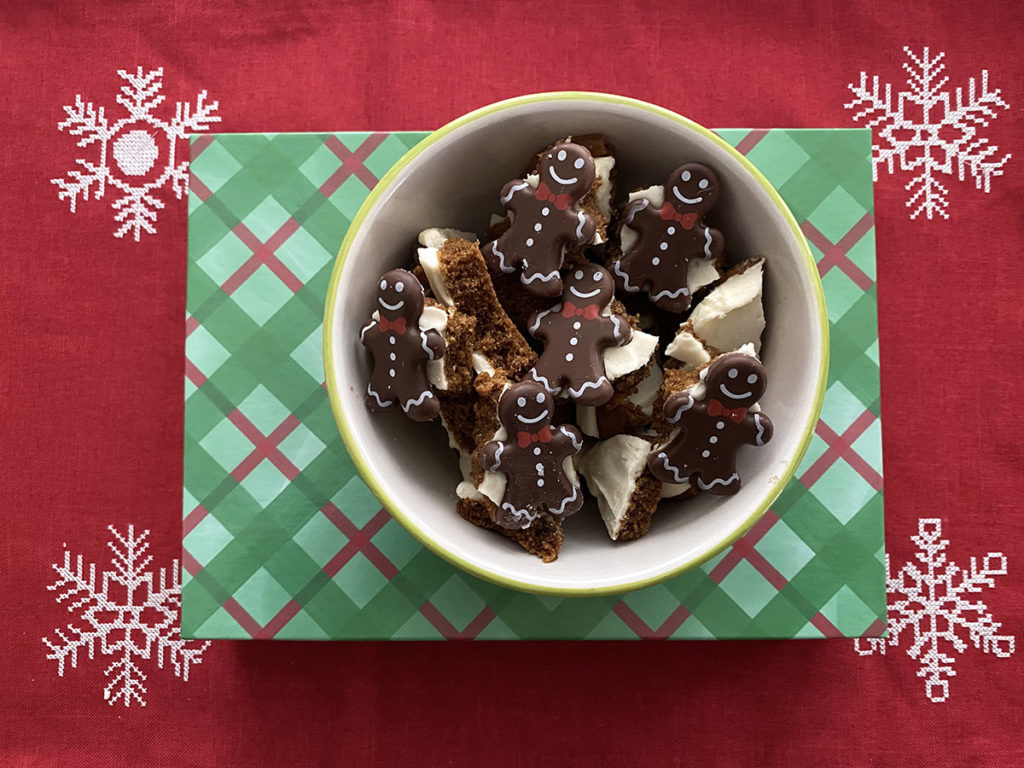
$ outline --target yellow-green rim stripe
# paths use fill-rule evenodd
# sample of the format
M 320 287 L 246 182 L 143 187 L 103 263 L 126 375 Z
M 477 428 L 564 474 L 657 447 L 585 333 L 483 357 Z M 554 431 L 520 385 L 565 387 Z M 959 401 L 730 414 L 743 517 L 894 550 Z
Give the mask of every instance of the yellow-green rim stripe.
M 748 531 L 767 510 L 789 482 L 809 445 L 825 396 L 829 355 L 829 333 L 827 309 L 816 263 L 804 236 L 787 205 L 776 190 L 750 161 L 713 132 L 674 112 L 640 100 L 605 93 L 578 91 L 560 91 L 521 96 L 494 103 L 469 113 L 436 130 L 407 152 L 381 179 L 368 196 L 351 222 L 336 259 L 327 294 L 323 330 L 323 358 L 331 409 L 345 445 L 358 472 L 374 494 L 395 518 L 426 547 L 446 560 L 472 574 L 498 585 L 538 594 L 565 596 L 597 596 L 627 592 L 656 584 L 688 570 L 716 556 Z M 564 100 L 586 100 L 635 107 L 669 119 L 702 135 L 736 158 L 756 180 L 779 209 L 800 246 L 809 272 L 818 310 L 822 343 L 815 400 L 810 417 L 804 428 L 804 437 L 790 463 L 758 508 L 730 534 L 708 552 L 661 574 L 626 584 L 578 588 L 540 585 L 499 576 L 446 550 L 410 520 L 389 497 L 355 447 L 355 440 L 341 411 L 339 398 L 333 379 L 333 326 L 337 292 L 348 251 L 355 236 L 368 213 L 402 170 L 424 151 L 448 134 L 482 117 L 510 108 L 532 103 Z

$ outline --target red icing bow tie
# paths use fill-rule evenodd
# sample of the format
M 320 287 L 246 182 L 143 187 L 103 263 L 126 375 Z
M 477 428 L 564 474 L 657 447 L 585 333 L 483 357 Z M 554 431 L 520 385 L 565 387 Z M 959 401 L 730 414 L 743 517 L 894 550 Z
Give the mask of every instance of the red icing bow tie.
M 575 316 L 581 316 L 587 319 L 595 319 L 599 313 L 599 309 L 598 305 L 594 304 L 583 307 L 578 307 L 569 302 L 564 302 L 561 315 L 565 318 L 571 318 Z
M 547 443 L 551 441 L 551 432 L 549 426 L 545 426 L 536 433 L 521 431 L 517 433 L 517 443 L 520 448 L 525 448 L 534 442 L 542 442 Z
M 393 321 L 389 321 L 387 318 L 381 317 L 379 325 L 379 328 L 382 333 L 384 332 L 393 331 L 400 335 L 405 333 L 406 329 L 406 318 L 400 317 Z
M 707 408 L 707 414 L 712 417 L 723 415 L 735 423 L 741 422 L 745 417 L 747 409 L 742 407 L 734 409 L 729 409 L 724 407 L 721 402 L 716 399 L 711 399 Z
M 666 202 L 661 209 L 660 215 L 663 220 L 674 220 L 681 224 L 684 229 L 688 230 L 692 229 L 696 222 L 697 214 L 693 213 L 680 214 L 676 210 L 670 203 Z
M 536 190 L 535 195 L 536 199 L 543 202 L 548 201 L 552 202 L 559 210 L 566 210 L 573 200 L 572 196 L 568 194 L 561 194 L 557 195 L 551 192 L 550 188 L 544 182 L 540 182 Z

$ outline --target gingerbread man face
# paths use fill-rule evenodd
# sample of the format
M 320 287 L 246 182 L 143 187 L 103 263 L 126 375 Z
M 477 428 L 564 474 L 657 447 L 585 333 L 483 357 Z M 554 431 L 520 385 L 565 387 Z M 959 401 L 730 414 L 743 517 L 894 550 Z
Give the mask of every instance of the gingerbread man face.
M 499 402 L 498 415 L 500 421 L 511 436 L 521 432 L 536 434 L 549 427 L 553 414 L 553 399 L 540 384 L 527 381 L 516 384 L 504 393 Z
M 549 189 L 557 195 L 567 195 L 574 199 L 582 197 L 592 186 L 596 177 L 596 169 L 591 153 L 581 146 L 569 142 L 555 146 L 541 161 L 539 170 L 540 182 L 546 184 Z
M 720 357 L 703 373 L 707 389 L 707 398 L 719 400 L 725 408 L 733 409 L 740 408 L 747 409 L 761 398 L 766 388 L 766 379 L 763 366 L 753 357 L 740 353 L 730 353 Z
M 564 283 L 563 301 L 578 307 L 594 305 L 601 309 L 605 308 L 612 299 L 614 294 L 614 283 L 609 273 L 604 269 L 594 264 L 585 264 L 572 272 Z
M 670 202 L 679 213 L 702 215 L 711 209 L 716 204 L 720 188 L 719 181 L 713 170 L 699 163 L 687 163 L 674 170 L 664 185 L 666 202 Z
M 422 312 L 424 303 L 424 294 L 422 286 L 416 278 L 406 270 L 394 269 L 383 275 L 378 285 L 377 300 L 380 314 L 388 320 L 396 320 L 404 317 L 407 323 L 413 322 L 419 318 Z

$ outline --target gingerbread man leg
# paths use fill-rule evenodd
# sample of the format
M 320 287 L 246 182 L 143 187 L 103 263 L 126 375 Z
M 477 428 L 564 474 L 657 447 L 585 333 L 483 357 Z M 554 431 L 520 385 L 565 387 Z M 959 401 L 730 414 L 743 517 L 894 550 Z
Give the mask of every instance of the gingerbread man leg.
M 511 273 L 515 272 L 515 267 L 509 263 L 509 258 L 500 250 L 501 238 L 497 240 L 485 245 L 481 250 L 482 254 L 489 269 L 494 272 Z
M 689 308 L 691 300 L 689 290 L 685 283 L 681 287 L 676 279 L 665 280 L 655 276 L 651 279 L 650 292 L 651 301 L 661 307 L 671 312 L 682 312 Z M 684 275 L 688 268 L 688 262 L 681 267 L 681 271 Z
M 663 482 L 677 484 L 688 482 L 691 472 L 685 463 L 677 466 L 669 457 L 665 450 L 660 450 L 650 457 L 648 464 L 649 469 L 655 477 Z
M 603 376 L 596 381 L 586 381 L 582 382 L 570 381 L 568 385 L 570 395 L 578 405 L 589 406 L 598 406 L 606 404 L 614 394 L 614 387 L 608 379 Z
M 433 392 L 428 391 L 424 391 L 417 398 L 409 400 L 402 404 L 403 411 L 414 421 L 429 421 L 439 414 L 440 408 L 440 404 L 438 399 Z
M 367 387 L 367 394 L 365 398 L 366 404 L 372 412 L 383 412 L 393 409 L 397 404 L 395 399 L 390 392 L 379 393 L 374 390 L 371 383 Z
M 530 287 L 531 292 L 538 296 L 550 298 L 560 295 L 562 291 L 562 282 L 557 268 L 547 270 L 542 267 L 551 265 L 540 265 L 524 260 L 522 264 L 521 282 Z

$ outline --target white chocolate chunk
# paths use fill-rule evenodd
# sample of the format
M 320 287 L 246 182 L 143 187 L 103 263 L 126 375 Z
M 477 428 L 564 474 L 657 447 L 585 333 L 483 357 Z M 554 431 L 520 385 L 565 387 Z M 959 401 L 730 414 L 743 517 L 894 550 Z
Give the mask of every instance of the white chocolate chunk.
M 473 351 L 471 354 L 471 362 L 475 372 L 478 374 L 487 373 L 493 376 L 497 372 L 487 357 L 480 353 Z
M 737 349 L 746 344 L 751 344 L 755 354 L 759 352 L 765 323 L 762 301 L 763 268 L 764 262 L 763 257 L 743 271 L 730 277 L 712 290 L 695 308 L 689 318 L 695 335 L 709 345 L 721 350 Z
M 611 196 L 612 190 L 611 179 L 611 175 L 615 165 L 615 158 L 611 156 L 594 157 L 594 160 L 597 178 L 602 181 L 595 194 L 596 202 L 599 209 L 607 221 L 611 219 Z
M 422 331 L 434 330 L 443 335 L 449 319 L 448 314 L 444 309 L 434 306 L 425 306 L 419 319 L 418 325 Z M 445 373 L 445 362 L 443 356 L 435 360 L 429 360 L 426 365 L 426 371 L 428 379 L 433 386 L 440 390 L 448 390 L 448 385 Z
M 592 437 L 599 437 L 599 431 L 597 423 L 596 407 L 592 406 L 576 405 L 576 424 L 583 434 Z
M 420 232 L 418 240 L 421 246 L 429 248 L 440 249 L 448 239 L 459 238 L 474 242 L 478 241 L 478 237 L 473 233 L 467 232 L 452 228 L 429 228 Z
M 694 370 L 709 362 L 711 358 L 701 341 L 693 334 L 689 322 L 681 325 L 676 335 L 665 349 L 665 354 L 678 360 L 684 364 L 683 370 Z
M 663 483 L 661 490 L 661 498 L 673 498 L 679 496 L 690 488 L 689 482 L 679 484 L 673 483 Z
M 664 378 L 662 370 L 657 364 L 653 363 L 649 373 L 637 386 L 637 392 L 630 396 L 629 401 L 636 405 L 649 417 L 653 415 L 653 405 Z
M 609 535 L 613 540 L 618 538 L 638 480 L 644 470 L 651 447 L 649 441 L 629 435 L 619 435 L 598 443 L 587 451 L 578 461 L 580 471 L 587 480 L 588 488 L 597 499 L 599 511 Z
M 620 347 L 609 347 L 604 350 L 603 355 L 605 374 L 609 380 L 613 381 L 639 369 L 646 365 L 651 358 L 658 344 L 658 337 L 641 331 L 633 330 L 631 339 L 628 343 Z

